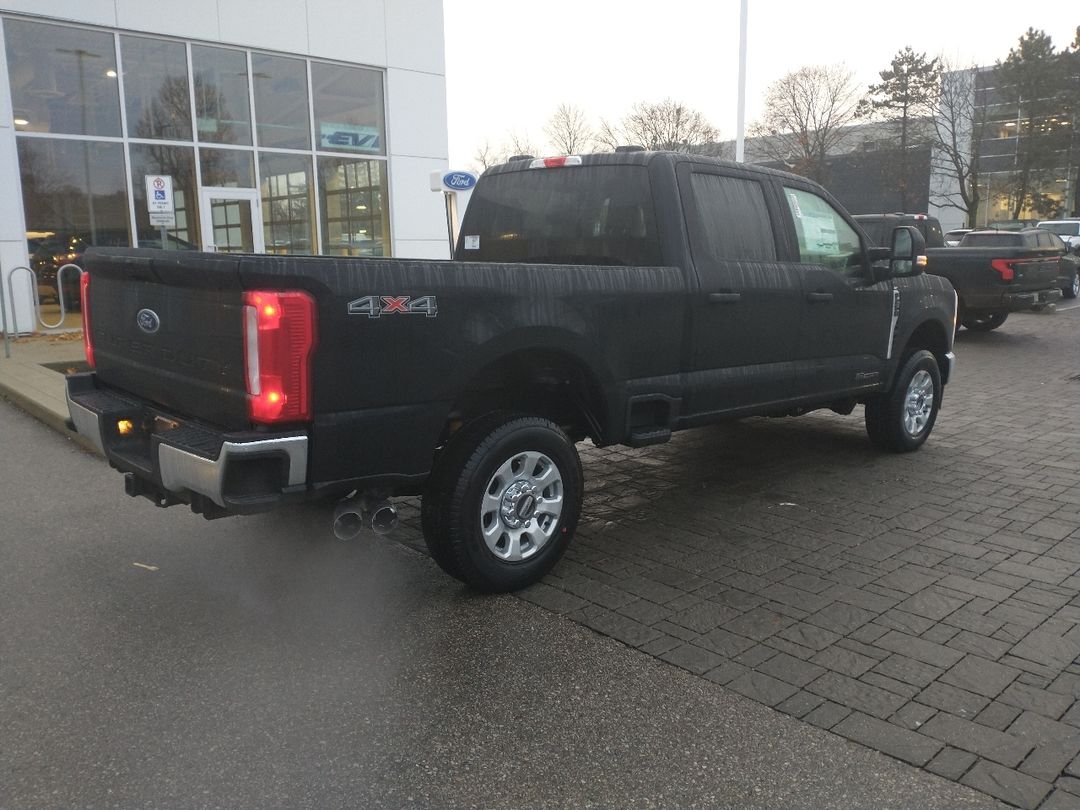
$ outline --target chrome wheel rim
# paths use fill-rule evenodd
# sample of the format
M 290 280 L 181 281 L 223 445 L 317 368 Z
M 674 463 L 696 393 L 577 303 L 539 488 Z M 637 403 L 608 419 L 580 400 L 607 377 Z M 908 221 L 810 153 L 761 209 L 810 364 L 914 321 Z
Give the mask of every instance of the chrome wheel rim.
M 933 378 L 927 370 L 919 370 L 913 376 L 906 391 L 903 416 L 904 428 L 910 437 L 917 437 L 923 432 L 928 424 L 934 401 L 934 389 Z
M 1076 298 L 1076 297 L 1080 296 L 1080 272 L 1073 274 L 1071 287 L 1072 293 L 1072 297 Z
M 498 467 L 485 488 L 480 509 L 480 525 L 486 546 L 493 555 L 506 562 L 516 562 L 528 559 L 538 553 L 551 539 L 557 530 L 564 503 L 563 479 L 558 466 L 546 455 L 537 451 L 524 451 L 510 457 Z

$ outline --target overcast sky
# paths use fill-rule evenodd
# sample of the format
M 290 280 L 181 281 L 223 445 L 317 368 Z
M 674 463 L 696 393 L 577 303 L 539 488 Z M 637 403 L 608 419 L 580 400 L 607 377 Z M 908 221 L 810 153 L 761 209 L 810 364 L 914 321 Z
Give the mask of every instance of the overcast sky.
M 542 153 L 547 150 L 542 127 L 560 102 L 579 106 L 595 121 L 603 117 L 617 122 L 637 101 L 657 102 L 669 96 L 701 111 L 726 140 L 736 135 L 739 28 L 739 0 L 622 0 L 547 0 L 543 3 L 523 3 L 512 0 L 444 0 L 450 163 L 452 168 L 469 168 L 478 147 L 487 138 L 494 146 L 506 140 L 510 129 L 527 135 Z M 761 115 L 763 94 L 770 83 L 803 65 L 845 63 L 862 87 L 876 81 L 898 50 L 908 46 L 932 56 L 942 54 L 959 64 L 990 64 L 1005 57 L 1028 27 L 1046 30 L 1059 50 L 1070 44 L 1080 21 L 1079 0 L 1005 0 L 874 3 L 857 0 L 749 0 L 747 87 L 747 124 Z

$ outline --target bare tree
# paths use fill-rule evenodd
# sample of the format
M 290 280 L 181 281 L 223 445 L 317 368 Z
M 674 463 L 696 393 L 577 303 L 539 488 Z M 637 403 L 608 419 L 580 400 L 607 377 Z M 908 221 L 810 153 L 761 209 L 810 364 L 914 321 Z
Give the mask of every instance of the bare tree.
M 980 158 L 987 114 L 987 104 L 976 104 L 976 80 L 979 70 L 975 67 L 957 70 L 944 62 L 941 88 L 933 113 L 934 133 L 931 156 L 932 173 L 943 178 L 945 182 L 931 188 L 931 198 L 941 206 L 956 208 L 964 213 L 968 227 L 974 227 L 981 196 Z
M 478 167 L 481 172 L 497 164 L 504 162 L 505 158 L 503 151 L 492 146 L 489 141 L 485 140 L 477 149 L 473 156 L 474 164 Z
M 639 102 L 633 106 L 630 112 L 622 121 L 622 130 L 629 143 L 643 146 L 647 149 L 687 152 L 717 139 L 719 133 L 705 118 L 702 113 L 669 98 L 657 103 Z
M 508 134 L 509 150 L 511 155 L 537 155 L 538 151 L 526 132 L 525 133 L 514 130 Z
M 593 137 L 593 133 L 583 110 L 576 106 L 565 104 L 560 104 L 544 128 L 550 143 L 558 154 L 567 155 L 577 154 L 586 149 Z
M 599 152 L 613 152 L 617 147 L 626 143 L 625 137 L 617 125 L 610 122 L 605 119 L 601 118 L 598 130 L 594 133 L 593 142 L 593 150 Z
M 846 135 L 845 127 L 854 120 L 859 99 L 852 72 L 841 65 L 802 67 L 770 85 L 766 92 L 764 117 L 751 128 L 751 133 L 762 139 L 755 145 L 770 159 L 783 163 L 794 171 L 822 183 L 826 174 L 826 157 L 844 142 Z

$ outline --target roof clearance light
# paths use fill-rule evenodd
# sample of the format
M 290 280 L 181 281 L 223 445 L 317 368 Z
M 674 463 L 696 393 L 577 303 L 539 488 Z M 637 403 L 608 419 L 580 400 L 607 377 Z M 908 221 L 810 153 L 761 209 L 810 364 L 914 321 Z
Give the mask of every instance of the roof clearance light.
M 530 168 L 551 168 L 569 166 L 578 166 L 582 165 L 582 160 L 581 156 L 566 156 L 542 158 L 533 159 L 530 163 Z

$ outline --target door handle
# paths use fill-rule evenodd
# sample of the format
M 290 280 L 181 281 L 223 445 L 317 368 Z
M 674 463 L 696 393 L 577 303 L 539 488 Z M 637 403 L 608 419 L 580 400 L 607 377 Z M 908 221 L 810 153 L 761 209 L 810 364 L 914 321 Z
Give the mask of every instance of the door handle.
M 709 293 L 708 298 L 709 302 L 714 303 L 736 303 L 741 301 L 741 293 Z
M 833 300 L 833 294 L 824 292 L 812 292 L 807 295 L 807 300 L 811 302 L 827 302 Z

